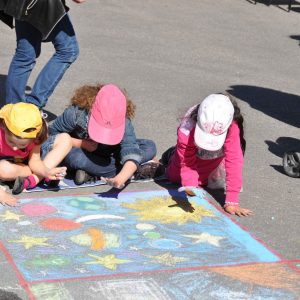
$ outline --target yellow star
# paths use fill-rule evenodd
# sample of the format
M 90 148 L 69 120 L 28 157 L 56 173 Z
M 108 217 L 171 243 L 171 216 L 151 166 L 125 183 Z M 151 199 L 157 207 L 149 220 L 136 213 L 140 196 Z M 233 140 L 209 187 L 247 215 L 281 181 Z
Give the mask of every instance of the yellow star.
M 49 244 L 45 243 L 49 238 L 38 238 L 30 236 L 24 235 L 19 240 L 9 241 L 12 242 L 19 243 L 23 243 L 26 250 L 34 246 L 50 246 Z
M 182 236 L 189 237 L 195 239 L 194 243 L 196 244 L 201 243 L 207 243 L 213 245 L 220 248 L 219 241 L 224 239 L 224 237 L 220 236 L 215 236 L 211 235 L 208 233 L 200 233 L 202 234 L 188 235 L 184 235 Z
M 86 262 L 86 264 L 98 264 L 102 265 L 107 268 L 112 270 L 116 270 L 118 264 L 122 264 L 130 262 L 133 262 L 129 260 L 120 259 L 116 258 L 114 254 L 107 255 L 103 257 L 90 254 L 87 255 L 97 260 L 94 261 Z
M 152 257 L 152 261 L 155 262 L 169 266 L 174 266 L 179 262 L 185 261 L 189 259 L 188 258 L 182 257 L 173 256 L 170 252 L 167 252 L 161 255 L 154 256 L 150 256 L 151 259 Z
M 15 220 L 19 221 L 22 216 L 23 218 L 23 215 L 19 215 L 7 210 L 6 209 L 5 214 L 0 215 L 0 217 L 4 220 Z

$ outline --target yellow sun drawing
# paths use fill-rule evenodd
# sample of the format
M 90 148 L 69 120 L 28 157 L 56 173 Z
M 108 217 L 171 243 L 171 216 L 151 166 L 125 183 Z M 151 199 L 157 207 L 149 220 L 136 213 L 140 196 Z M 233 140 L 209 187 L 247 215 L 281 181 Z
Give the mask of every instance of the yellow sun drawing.
M 140 220 L 147 220 L 145 221 L 154 220 L 159 221 L 164 224 L 171 223 L 176 223 L 180 225 L 184 224 L 189 221 L 200 223 L 203 216 L 211 217 L 215 217 L 212 211 L 207 209 L 204 207 L 195 203 L 191 203 L 193 208 L 193 212 L 186 211 L 178 205 L 178 199 L 177 202 L 172 198 L 168 196 L 162 197 L 153 197 L 146 200 L 142 199 L 138 199 L 133 203 L 124 203 L 123 206 L 127 208 L 136 210 L 138 211 L 131 214 L 138 216 Z M 187 200 L 181 199 L 182 203 Z

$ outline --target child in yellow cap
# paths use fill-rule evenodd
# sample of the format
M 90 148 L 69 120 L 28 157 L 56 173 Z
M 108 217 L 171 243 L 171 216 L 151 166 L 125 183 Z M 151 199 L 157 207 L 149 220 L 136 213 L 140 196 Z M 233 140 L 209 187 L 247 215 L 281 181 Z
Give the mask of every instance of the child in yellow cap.
M 66 167 L 55 167 L 60 163 L 71 148 L 71 139 L 69 135 L 64 133 L 55 137 L 51 146 L 41 152 L 41 144 L 47 139 L 48 131 L 46 122 L 42 119 L 40 111 L 35 105 L 21 102 L 14 104 L 6 104 L 0 111 L 0 180 L 11 181 L 17 179 L 12 193 L 17 194 L 27 188 L 33 188 L 44 178 L 49 181 L 62 179 L 66 171 Z M 16 198 L 5 192 L 5 189 L 0 188 L 0 203 L 15 206 L 17 201 Z M 45 158 L 42 162 L 41 155 Z

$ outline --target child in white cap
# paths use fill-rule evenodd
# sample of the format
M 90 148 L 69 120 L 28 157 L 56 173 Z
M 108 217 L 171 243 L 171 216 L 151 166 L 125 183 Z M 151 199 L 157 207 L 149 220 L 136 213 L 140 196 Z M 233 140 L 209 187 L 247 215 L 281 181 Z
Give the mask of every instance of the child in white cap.
M 131 100 L 127 98 L 126 92 L 121 90 L 115 84 L 96 84 L 94 85 L 84 85 L 76 90 L 71 100 L 71 105 L 50 125 L 49 129 L 50 135 L 55 135 L 59 133 L 66 132 L 71 135 L 73 143 L 73 148 L 64 160 L 64 164 L 69 168 L 75 170 L 74 182 L 78 185 L 95 180 L 100 178 L 112 186 L 119 189 L 124 187 L 125 183 L 135 174 L 137 179 L 145 177 L 154 177 L 159 164 L 154 162 L 146 164 L 143 163 L 153 159 L 156 154 L 156 145 L 152 140 L 144 139 L 137 139 L 135 133 L 131 120 L 134 116 L 135 106 Z
M 45 178 L 48 182 L 61 179 L 64 175 L 66 171 L 66 167 L 55 167 L 62 161 L 64 157 L 71 149 L 71 139 L 68 134 L 64 134 L 57 136 L 53 143 L 52 147 L 47 149 L 42 155 L 44 159 L 42 162 L 40 152 L 42 143 L 47 139 L 48 130 L 47 125 L 41 116 L 41 113 L 36 105 L 21 102 L 14 104 L 8 104 L 1 108 L 0 113 L 0 181 L 15 181 L 13 190 L 13 194 L 19 194 L 23 189 L 35 187 L 41 179 Z M 1 185 L 0 192 L 0 203 L 15 206 L 17 201 L 16 198 L 5 192 L 5 188 Z
M 239 108 L 236 103 L 226 95 L 220 94 L 211 94 L 202 101 L 201 103 L 190 108 L 182 120 L 177 132 L 177 142 L 176 147 L 165 152 L 162 158 L 162 162 L 167 164 L 166 173 L 169 180 L 182 185 L 187 193 L 191 193 L 191 189 L 200 186 L 207 186 L 212 175 L 225 175 L 225 181 L 226 197 L 224 209 L 228 213 L 240 216 L 249 216 L 252 212 L 248 209 L 240 208 L 238 197 L 242 187 L 242 172 L 244 160 L 243 156 L 246 146 L 246 142 L 244 138 L 243 119 Z

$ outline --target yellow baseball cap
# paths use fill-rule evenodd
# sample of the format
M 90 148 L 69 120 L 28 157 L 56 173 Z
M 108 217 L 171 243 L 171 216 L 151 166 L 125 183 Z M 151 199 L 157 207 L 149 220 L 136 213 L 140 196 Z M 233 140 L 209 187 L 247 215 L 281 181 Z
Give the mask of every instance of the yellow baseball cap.
M 21 138 L 35 138 L 40 131 L 42 127 L 42 120 L 41 113 L 38 108 L 38 107 L 33 104 L 20 102 L 13 104 L 8 104 L 2 107 L 0 111 L 0 116 L 4 121 L 7 128 L 15 135 Z M 32 130 L 29 132 L 25 132 L 29 129 Z

